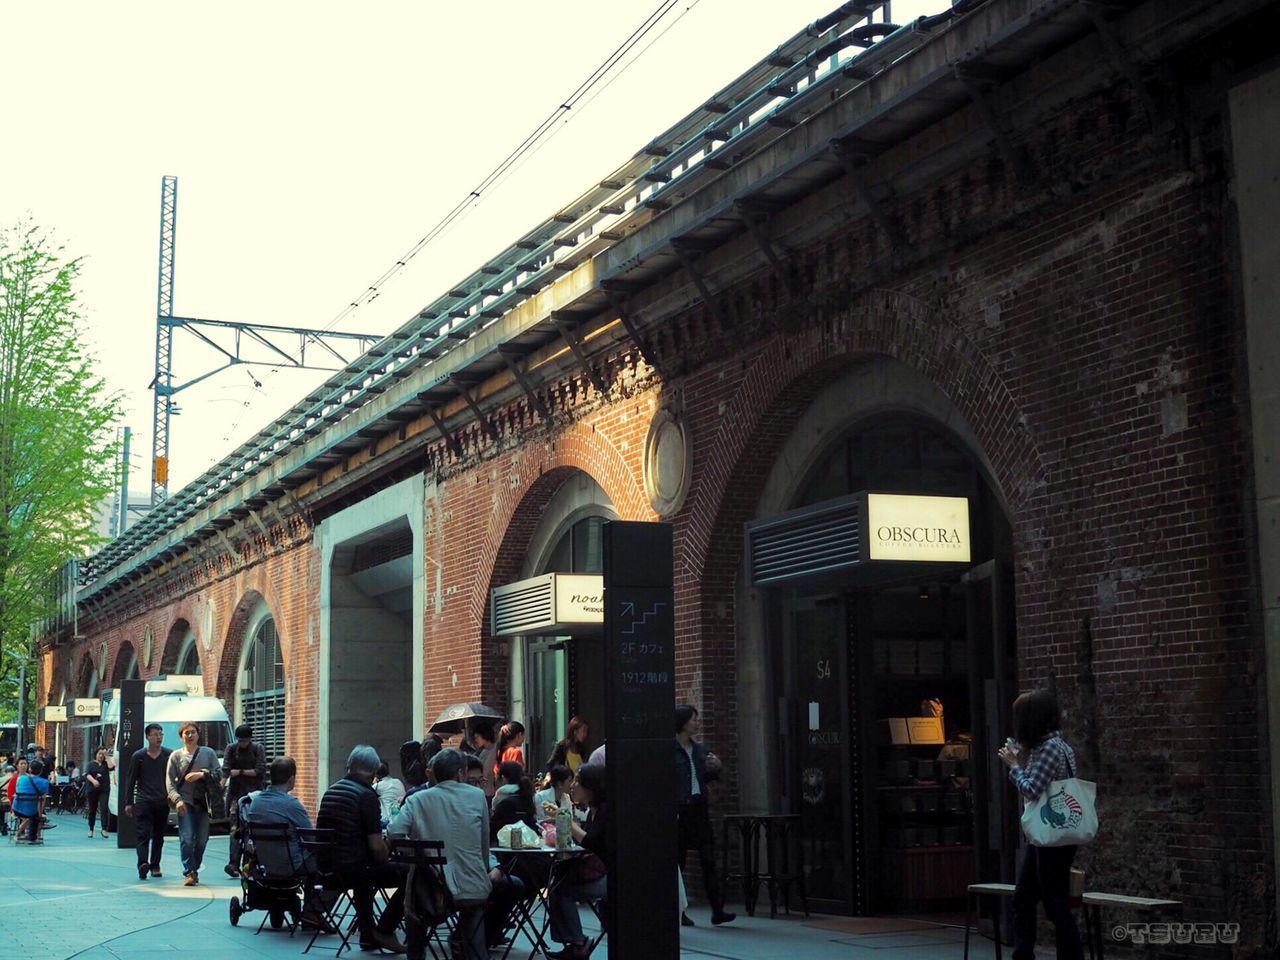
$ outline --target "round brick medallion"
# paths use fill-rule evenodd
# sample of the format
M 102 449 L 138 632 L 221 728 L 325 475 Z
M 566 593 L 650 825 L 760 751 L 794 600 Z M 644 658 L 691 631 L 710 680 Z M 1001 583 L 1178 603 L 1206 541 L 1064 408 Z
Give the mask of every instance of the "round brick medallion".
M 646 441 L 644 463 L 644 485 L 651 507 L 663 518 L 678 512 L 683 503 L 690 484 L 692 452 L 689 435 L 682 421 L 668 411 L 660 411 L 652 420 Z

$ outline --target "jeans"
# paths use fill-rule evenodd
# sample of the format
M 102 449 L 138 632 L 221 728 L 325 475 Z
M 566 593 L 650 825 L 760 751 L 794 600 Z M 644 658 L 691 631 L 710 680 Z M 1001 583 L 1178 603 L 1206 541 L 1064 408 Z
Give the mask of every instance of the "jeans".
M 485 935 L 485 903 L 473 901 L 455 901 L 458 914 L 456 927 L 450 937 L 450 942 L 465 960 L 488 960 L 489 956 Z
M 109 825 L 109 790 L 92 791 L 88 796 L 87 800 L 89 823 L 88 831 L 93 831 L 95 826 L 95 817 L 100 814 L 102 832 L 106 835 Z
M 151 799 L 138 799 L 133 806 L 136 829 L 137 864 L 139 868 L 148 866 L 154 870 L 160 869 L 162 851 L 169 810 L 167 801 Z
M 1039 847 L 1027 845 L 1018 875 L 1013 900 L 1014 924 L 1014 960 L 1033 960 L 1035 952 L 1037 917 L 1037 904 L 1043 900 L 1046 915 L 1056 929 L 1056 955 L 1059 960 L 1083 960 L 1083 948 L 1076 922 L 1069 903 L 1070 868 L 1076 852 L 1077 846 Z
M 713 829 L 710 822 L 706 794 L 693 796 L 690 802 L 678 805 L 678 865 L 684 870 L 688 850 L 692 848 L 698 852 L 706 894 L 714 915 L 724 912 L 724 897 L 716 867 Z
M 552 939 L 559 943 L 566 944 L 584 943 L 586 939 L 583 933 L 578 904 L 604 899 L 607 891 L 607 877 L 602 877 L 585 883 L 561 882 L 554 887 L 548 907 L 550 918 L 550 934 Z
M 184 877 L 198 873 L 209 837 L 210 821 L 207 810 L 192 804 L 185 804 L 185 811 L 179 813 L 178 819 L 181 859 Z

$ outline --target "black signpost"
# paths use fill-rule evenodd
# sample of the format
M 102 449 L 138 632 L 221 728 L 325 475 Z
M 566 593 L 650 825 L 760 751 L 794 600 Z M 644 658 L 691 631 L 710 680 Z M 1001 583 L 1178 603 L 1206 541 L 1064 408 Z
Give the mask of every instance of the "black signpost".
M 674 636 L 672 532 L 670 524 L 614 521 L 603 525 L 605 676 L 605 704 L 608 717 L 606 780 L 611 815 L 609 831 L 614 860 L 608 874 L 609 960 L 644 960 L 679 956 L 679 914 L 676 889 L 677 869 L 674 738 Z
M 118 766 L 115 772 L 118 785 L 117 800 L 117 820 L 116 835 L 118 848 L 129 849 L 136 847 L 135 819 L 131 816 L 126 816 L 124 810 L 130 763 L 133 753 L 142 748 L 144 739 L 145 680 L 122 680 L 120 691 L 121 698 L 117 741 L 119 748 L 117 758 Z

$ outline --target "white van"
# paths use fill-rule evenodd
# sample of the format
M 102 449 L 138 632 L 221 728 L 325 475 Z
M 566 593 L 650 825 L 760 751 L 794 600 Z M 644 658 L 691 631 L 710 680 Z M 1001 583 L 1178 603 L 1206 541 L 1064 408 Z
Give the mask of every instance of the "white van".
M 181 748 L 182 742 L 178 732 L 180 726 L 188 721 L 194 722 L 200 729 L 200 744 L 210 747 L 221 757 L 234 737 L 229 715 L 221 699 L 204 694 L 203 677 L 196 675 L 170 675 L 148 680 L 145 688 L 144 725 L 159 723 L 164 731 L 163 745 L 170 750 Z M 112 817 L 118 816 L 121 806 L 119 795 L 130 757 L 120 757 L 119 736 L 120 692 L 117 687 L 104 692 L 101 718 L 98 724 L 103 732 L 99 741 L 107 744 L 115 767 L 112 771 L 109 810 Z

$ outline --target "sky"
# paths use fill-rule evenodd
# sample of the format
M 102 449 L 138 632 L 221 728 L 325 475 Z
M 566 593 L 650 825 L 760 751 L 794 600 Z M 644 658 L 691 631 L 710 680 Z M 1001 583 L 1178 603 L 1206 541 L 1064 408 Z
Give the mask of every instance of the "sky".
M 88 3 L 8 4 L 0 81 L 6 91 L 6 146 L 0 148 L 0 225 L 27 219 L 48 231 L 82 266 L 79 290 L 86 337 L 110 388 L 121 394 L 132 437 L 130 492 L 149 488 L 161 177 L 178 176 L 174 314 L 231 321 L 325 328 L 441 219 L 660 6 L 659 0 L 561 0 L 554 4 L 492 0 L 484 4 L 287 2 L 264 4 Z M 839 0 L 680 0 L 599 93 L 569 112 L 548 141 L 495 190 L 487 192 L 448 233 L 424 249 L 371 301 L 344 317 L 335 329 L 388 334 L 496 253 L 619 166 L 650 140 L 790 37 L 837 6 Z M 227 454 L 329 375 L 254 364 L 225 371 L 180 394 L 171 432 L 171 494 Z M 211 370 L 215 355 L 181 330 L 173 338 L 177 381 Z M 948 7 L 949 0 L 894 0 L 891 19 L 898 24 Z

